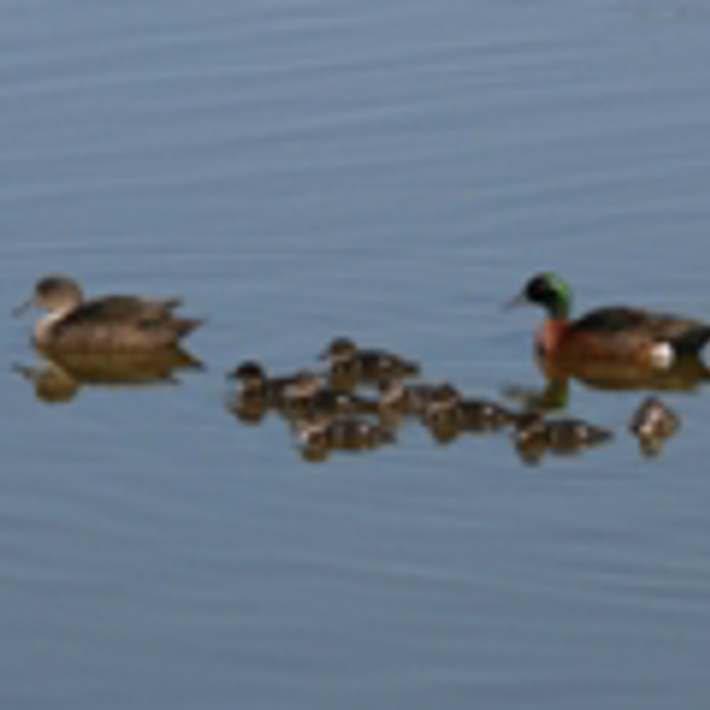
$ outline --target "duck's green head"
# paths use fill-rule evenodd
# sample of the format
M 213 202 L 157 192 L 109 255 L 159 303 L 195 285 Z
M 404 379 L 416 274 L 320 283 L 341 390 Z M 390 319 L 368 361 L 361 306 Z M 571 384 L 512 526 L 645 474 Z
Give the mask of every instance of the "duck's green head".
M 520 300 L 540 305 L 545 308 L 550 318 L 557 319 L 568 319 L 571 311 L 572 299 L 571 292 L 568 285 L 557 275 L 550 272 L 536 274 L 529 280 L 519 298 Z

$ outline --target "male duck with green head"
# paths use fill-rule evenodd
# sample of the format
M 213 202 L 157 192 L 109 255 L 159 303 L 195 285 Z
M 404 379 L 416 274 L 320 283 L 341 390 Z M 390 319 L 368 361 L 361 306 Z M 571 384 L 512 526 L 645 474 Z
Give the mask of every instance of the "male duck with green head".
M 521 293 L 511 304 L 530 302 L 541 306 L 547 311 L 547 318 L 535 337 L 535 345 L 541 355 L 551 357 L 604 360 L 647 367 L 669 368 L 679 356 L 697 356 L 700 350 L 710 338 L 710 324 L 673 315 L 636 308 L 618 306 L 596 309 L 577 319 L 570 320 L 572 296 L 569 286 L 555 273 L 539 273 L 530 279 Z

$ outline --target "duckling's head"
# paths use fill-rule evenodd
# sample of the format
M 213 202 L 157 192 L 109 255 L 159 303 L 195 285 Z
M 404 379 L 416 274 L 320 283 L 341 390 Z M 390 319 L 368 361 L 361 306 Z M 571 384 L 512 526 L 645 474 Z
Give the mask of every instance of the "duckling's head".
M 327 359 L 340 360 L 349 358 L 355 355 L 357 351 L 357 346 L 351 339 L 344 337 L 338 337 L 331 341 L 331 342 L 322 354 L 321 353 L 320 359 L 327 360 Z
M 232 379 L 236 379 L 239 383 L 245 387 L 249 387 L 261 385 L 266 381 L 266 374 L 264 368 L 256 361 L 249 360 L 244 362 L 237 366 L 235 370 L 227 375 Z

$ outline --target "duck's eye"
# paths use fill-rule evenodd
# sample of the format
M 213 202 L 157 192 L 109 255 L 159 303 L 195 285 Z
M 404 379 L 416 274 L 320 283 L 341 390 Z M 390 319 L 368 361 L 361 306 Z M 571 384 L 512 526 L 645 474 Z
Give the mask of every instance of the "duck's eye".
M 546 294 L 548 290 L 547 283 L 542 279 L 538 277 L 531 281 L 528 286 L 527 291 L 528 297 L 532 300 L 543 298 Z

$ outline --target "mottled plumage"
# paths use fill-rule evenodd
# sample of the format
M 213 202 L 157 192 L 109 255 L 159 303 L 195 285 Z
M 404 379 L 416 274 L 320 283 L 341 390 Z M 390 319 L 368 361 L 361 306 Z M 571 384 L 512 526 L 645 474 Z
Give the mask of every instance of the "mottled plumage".
M 347 338 L 340 337 L 333 340 L 321 355 L 320 359 L 329 361 L 333 377 L 351 377 L 364 380 L 380 380 L 384 378 L 405 377 L 417 376 L 420 372 L 420 366 L 413 361 L 398 355 L 381 350 L 358 348 L 354 342 Z

